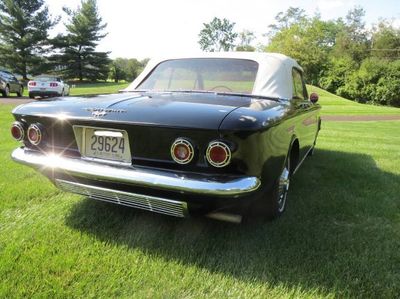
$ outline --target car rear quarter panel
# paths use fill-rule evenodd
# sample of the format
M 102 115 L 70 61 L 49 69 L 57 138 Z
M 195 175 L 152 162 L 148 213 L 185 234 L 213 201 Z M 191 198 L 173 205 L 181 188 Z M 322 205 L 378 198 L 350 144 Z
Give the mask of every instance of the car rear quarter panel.
M 289 152 L 293 140 L 298 139 L 300 150 L 300 160 L 307 152 L 313 144 L 318 130 L 319 106 L 315 106 L 304 109 L 299 109 L 298 105 L 292 101 L 281 101 L 280 105 L 270 108 L 264 108 L 257 103 L 252 107 L 244 107 L 237 109 L 228 115 L 220 126 L 221 137 L 228 139 L 239 145 L 235 154 L 234 159 L 238 159 L 237 164 L 241 165 L 242 171 L 250 175 L 260 176 L 263 182 L 269 184 L 276 180 L 281 172 L 286 158 Z

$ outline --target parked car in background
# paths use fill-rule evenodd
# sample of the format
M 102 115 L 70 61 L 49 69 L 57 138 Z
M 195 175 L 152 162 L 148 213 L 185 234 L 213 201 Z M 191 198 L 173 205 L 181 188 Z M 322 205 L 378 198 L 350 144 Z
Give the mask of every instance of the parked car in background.
M 69 95 L 70 91 L 70 86 L 66 83 L 59 77 L 47 75 L 41 75 L 28 82 L 28 90 L 30 98 L 41 97 L 41 98 L 48 97 L 64 96 Z
M 70 98 L 57 98 L 46 103 L 36 102 L 17 107 L 13 112 L 15 121 L 11 129 L 12 136 L 24 144 L 14 150 L 11 157 L 16 161 L 32 167 L 43 173 L 59 188 L 100 200 L 179 217 L 202 214 L 214 218 L 237 221 L 244 215 L 255 212 L 269 218 L 280 216 L 284 212 L 291 179 L 307 156 L 313 153 L 321 123 L 317 94 L 308 95 L 301 68 L 295 60 L 281 54 L 232 52 L 234 53 L 206 53 L 198 55 L 151 60 L 135 81 L 120 94 Z
M 0 70 L 0 91 L 3 97 L 9 97 L 11 92 L 12 93 L 16 93 L 20 98 L 22 95 L 24 90 L 24 86 L 23 85 L 13 74 L 9 72 L 4 70 Z

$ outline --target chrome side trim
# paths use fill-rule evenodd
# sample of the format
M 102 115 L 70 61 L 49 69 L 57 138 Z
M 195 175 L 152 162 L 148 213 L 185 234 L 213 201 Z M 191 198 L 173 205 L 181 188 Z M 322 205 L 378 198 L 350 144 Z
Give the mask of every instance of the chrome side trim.
M 260 180 L 256 177 L 247 177 L 233 178 L 227 181 L 217 181 L 210 176 L 200 175 L 189 175 L 178 173 L 171 171 L 166 171 L 109 165 L 92 161 L 88 161 L 78 158 L 68 158 L 53 154 L 47 154 L 22 148 L 18 148 L 13 151 L 11 156 L 13 160 L 22 164 L 30 166 L 42 172 L 47 170 L 56 173 L 62 173 L 77 177 L 103 181 L 133 185 L 183 193 L 188 193 L 213 196 L 228 196 L 233 197 L 252 192 L 257 190 L 261 184 Z
M 313 148 L 312 146 L 306 153 L 303 157 L 302 159 L 297 165 L 294 171 L 293 170 L 293 175 L 296 174 L 296 173 L 304 161 L 307 157 L 310 151 L 314 149 Z
M 83 195 L 93 199 L 122 205 L 145 210 L 176 217 L 187 217 L 188 213 L 187 204 L 184 202 L 171 200 L 163 198 L 139 194 L 127 192 L 94 186 L 57 179 L 55 181 L 56 186 L 62 190 Z

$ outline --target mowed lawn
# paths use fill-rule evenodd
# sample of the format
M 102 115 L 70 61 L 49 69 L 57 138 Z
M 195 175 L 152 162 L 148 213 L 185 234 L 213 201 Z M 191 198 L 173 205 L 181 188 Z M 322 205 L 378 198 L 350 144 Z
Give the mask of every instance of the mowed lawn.
M 324 122 L 314 156 L 307 159 L 292 181 L 287 213 L 277 221 L 237 225 L 204 219 L 177 219 L 95 201 L 59 191 L 43 177 L 30 169 L 10 161 L 9 154 L 18 144 L 9 138 L 10 111 L 13 107 L 2 105 L 0 111 L 0 297 L 76 297 L 219 298 L 399 298 L 400 291 L 400 121 L 372 122 Z M 321 93 L 323 109 L 332 109 L 323 104 L 336 100 L 339 108 L 341 99 L 332 100 Z M 381 107 L 365 106 L 363 111 L 378 112 Z M 349 103 L 347 113 L 353 113 L 354 106 Z
M 336 95 L 330 93 L 324 90 L 314 86 L 308 85 L 307 88 L 309 92 L 316 92 L 320 97 L 319 103 L 322 105 L 322 114 L 325 115 L 384 115 L 400 115 L 400 108 L 396 108 L 383 106 L 368 105 L 359 103 L 349 100 L 343 98 Z

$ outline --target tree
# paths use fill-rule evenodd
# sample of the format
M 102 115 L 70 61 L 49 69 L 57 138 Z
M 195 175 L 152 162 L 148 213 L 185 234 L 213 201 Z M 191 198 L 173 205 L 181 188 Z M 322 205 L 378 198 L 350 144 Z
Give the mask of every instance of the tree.
M 60 51 L 51 58 L 63 76 L 72 79 L 77 78 L 81 81 L 85 78 L 91 80 L 96 80 L 100 79 L 104 80 L 108 78 L 110 60 L 108 57 L 109 52 L 96 52 L 96 47 L 99 41 L 108 34 L 102 31 L 106 28 L 107 24 L 102 22 L 102 18 L 99 16 L 97 7 L 96 0 L 82 0 L 81 5 L 78 9 L 74 11 L 65 7 L 63 9 L 70 17 L 66 25 L 67 35 L 58 35 L 53 41 L 53 48 Z
M 336 41 L 333 53 L 334 56 L 340 58 L 338 57 L 348 56 L 359 64 L 361 64 L 362 60 L 368 57 L 369 53 L 369 49 L 370 45 L 368 37 L 368 33 L 365 29 L 365 23 L 363 19 L 365 15 L 365 10 L 360 7 L 356 7 L 349 11 L 346 16 L 344 21 L 338 18 L 337 23 L 341 28 L 336 37 Z
M 43 56 L 48 50 L 48 31 L 58 22 L 58 18 L 54 19 L 50 16 L 47 6 L 44 5 L 44 0 L 0 0 L 0 63 L 9 68 L 14 72 L 22 75 L 23 79 L 27 80 L 28 73 L 35 74 L 41 72 L 41 68 L 44 64 L 45 60 Z
M 288 29 L 294 24 L 298 24 L 305 20 L 306 18 L 305 10 L 297 7 L 289 7 L 286 12 L 279 12 L 275 17 L 275 19 L 276 23 L 269 25 L 270 31 L 267 35 L 274 35 L 278 32 Z
M 242 51 L 253 52 L 255 51 L 255 47 L 251 45 L 254 40 L 255 40 L 255 36 L 254 32 L 248 30 L 244 30 L 238 34 L 239 42 L 236 48 L 236 51 Z
M 396 28 L 389 22 L 383 19 L 373 30 L 371 44 L 372 42 L 371 56 L 385 59 L 394 60 L 400 58 L 400 29 Z
M 388 105 L 400 107 L 400 60 L 397 60 L 390 63 L 386 60 L 372 57 L 365 59 L 358 70 L 352 73 L 347 79 L 344 85 L 337 89 L 337 93 L 341 95 L 360 102 L 369 102 L 384 105 Z
M 200 38 L 198 42 L 202 50 L 211 52 L 220 51 L 228 51 L 233 49 L 235 45 L 234 42 L 238 35 L 234 30 L 235 23 L 230 21 L 226 19 L 220 19 L 215 17 L 210 23 L 203 23 L 204 27 L 199 34 L 199 38 Z
M 322 88 L 335 93 L 340 87 L 344 86 L 353 73 L 357 70 L 357 63 L 348 56 L 344 56 L 340 58 L 330 58 L 329 61 L 328 66 L 322 75 L 319 80 L 319 84 Z
M 133 81 L 141 72 L 148 61 L 147 59 L 140 61 L 134 58 L 129 59 L 125 58 L 117 58 L 111 63 L 110 70 L 110 78 L 117 82 L 120 80 Z
M 334 22 L 330 21 L 321 21 L 318 15 L 312 18 L 307 18 L 303 11 L 299 9 L 291 7 L 286 13 L 279 13 L 275 19 L 279 22 L 269 28 L 275 28 L 274 33 L 270 32 L 270 42 L 266 49 L 268 51 L 283 53 L 297 60 L 304 69 L 306 78 L 311 84 L 318 84 L 320 76 L 327 67 L 328 57 L 334 43 L 337 30 Z
M 121 80 L 125 80 L 126 76 L 126 74 L 124 68 L 125 63 L 125 59 L 121 58 L 117 58 L 113 60 L 110 65 L 110 79 L 115 80 L 113 81 L 117 83 Z

